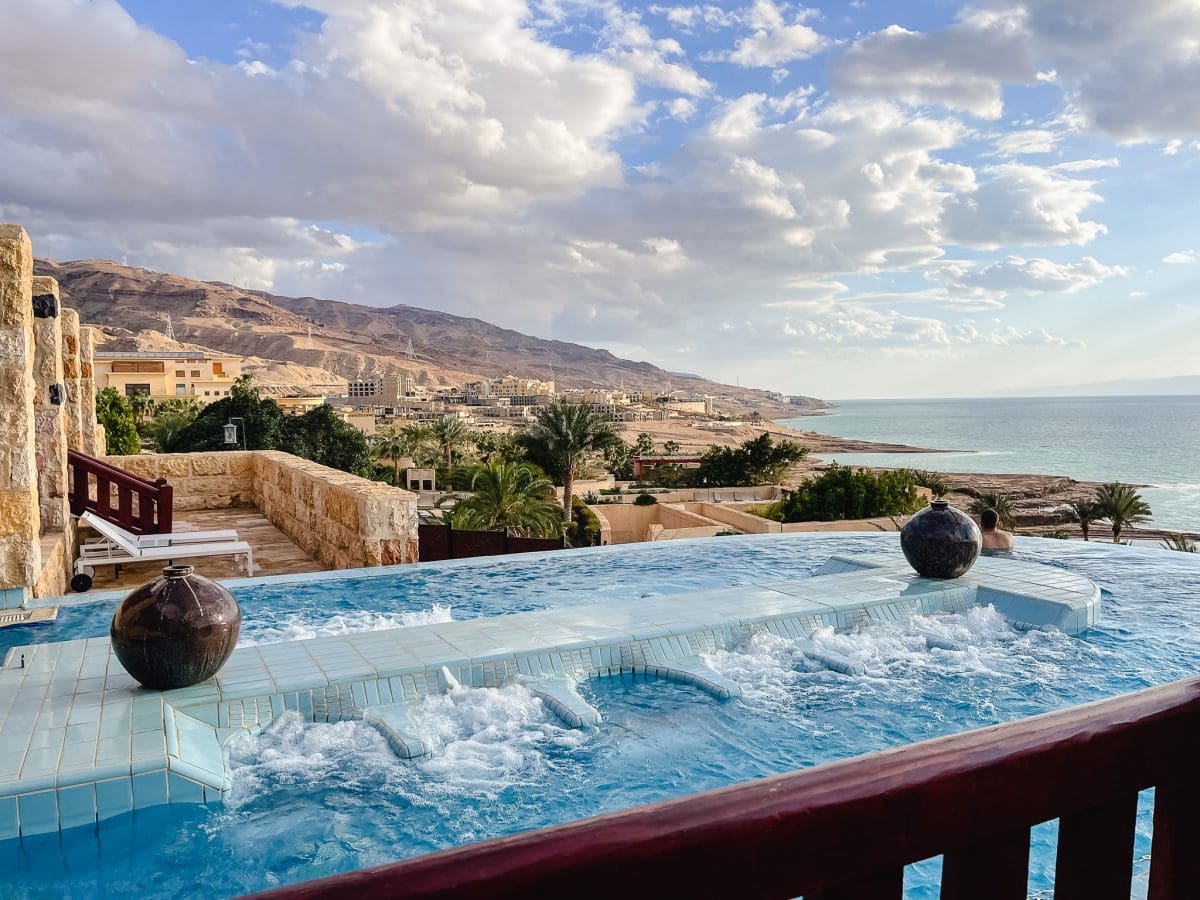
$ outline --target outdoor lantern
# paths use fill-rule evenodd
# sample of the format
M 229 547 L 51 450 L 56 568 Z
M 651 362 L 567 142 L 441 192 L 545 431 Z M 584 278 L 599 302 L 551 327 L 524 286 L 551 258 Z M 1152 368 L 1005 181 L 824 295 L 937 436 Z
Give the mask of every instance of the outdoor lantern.
M 231 422 L 224 425 L 224 444 L 235 445 L 238 443 L 237 432 L 237 426 Z

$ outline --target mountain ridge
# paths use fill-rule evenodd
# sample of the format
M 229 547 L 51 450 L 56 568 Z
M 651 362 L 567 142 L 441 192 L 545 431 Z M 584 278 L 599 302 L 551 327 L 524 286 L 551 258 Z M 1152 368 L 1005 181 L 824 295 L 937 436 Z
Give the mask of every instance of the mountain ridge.
M 725 385 L 702 377 L 672 373 L 647 361 L 626 360 L 605 350 L 554 339 L 540 338 L 482 320 L 399 303 L 379 308 L 315 297 L 289 297 L 218 282 L 206 282 L 97 259 L 65 262 L 38 258 L 35 272 L 57 278 L 65 305 L 78 309 L 83 323 L 102 327 L 109 349 L 167 350 L 178 344 L 241 356 L 258 383 L 276 392 L 336 387 L 341 381 L 386 372 L 410 372 L 419 385 L 460 384 L 473 379 L 509 375 L 555 380 L 559 388 L 603 387 L 642 390 L 672 389 L 720 397 L 732 412 L 757 408 L 767 418 L 782 414 L 800 415 L 830 407 L 822 400 L 807 397 L 799 406 L 771 400 L 766 390 Z M 164 337 L 169 317 L 177 342 Z

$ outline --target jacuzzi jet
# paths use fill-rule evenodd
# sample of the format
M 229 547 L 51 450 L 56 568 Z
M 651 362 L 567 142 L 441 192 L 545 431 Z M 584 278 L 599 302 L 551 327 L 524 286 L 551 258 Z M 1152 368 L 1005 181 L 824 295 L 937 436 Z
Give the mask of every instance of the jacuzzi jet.
M 462 686 L 446 666 L 441 667 L 441 673 L 449 691 L 454 691 L 461 690 Z

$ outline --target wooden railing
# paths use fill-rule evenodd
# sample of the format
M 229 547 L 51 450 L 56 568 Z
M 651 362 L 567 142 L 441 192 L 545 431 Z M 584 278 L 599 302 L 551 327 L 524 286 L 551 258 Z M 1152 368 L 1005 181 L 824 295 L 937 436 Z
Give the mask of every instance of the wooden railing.
M 1030 826 L 1059 819 L 1055 900 L 1129 900 L 1138 791 L 1156 787 L 1149 892 L 1151 900 L 1200 898 L 1200 778 L 1195 761 L 1200 739 L 1200 679 L 1191 679 L 1109 700 L 533 832 L 493 840 L 267 892 L 274 898 L 521 898 L 704 897 L 899 900 L 904 865 L 943 854 L 942 900 L 1023 900 L 1027 896 Z
M 421 523 L 418 530 L 419 542 L 419 560 L 423 562 L 517 553 L 535 552 L 562 549 L 566 546 L 563 538 L 539 538 L 511 536 L 507 531 L 491 531 L 455 529 L 448 525 Z
M 70 506 L 72 514 L 81 516 L 84 511 L 90 511 L 104 519 L 136 535 L 161 534 L 171 533 L 173 526 L 173 487 L 163 478 L 151 482 L 88 455 L 74 451 L 68 451 L 68 465 L 71 477 Z

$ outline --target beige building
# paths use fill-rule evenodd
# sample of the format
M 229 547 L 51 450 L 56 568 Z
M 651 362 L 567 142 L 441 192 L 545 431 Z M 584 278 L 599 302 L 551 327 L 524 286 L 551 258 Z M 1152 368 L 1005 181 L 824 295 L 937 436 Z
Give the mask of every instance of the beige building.
M 95 356 L 94 375 L 98 389 L 112 387 L 123 395 L 148 394 L 156 401 L 178 398 L 190 398 L 206 403 L 228 396 L 235 381 L 242 373 L 242 362 L 239 357 L 210 355 L 202 352 L 96 351 Z
M 347 395 L 352 401 L 358 401 L 365 405 L 391 405 L 401 402 L 404 398 L 413 396 L 416 392 L 415 381 L 410 373 L 390 373 L 349 381 Z

